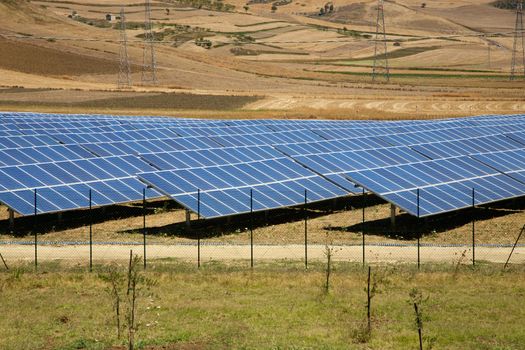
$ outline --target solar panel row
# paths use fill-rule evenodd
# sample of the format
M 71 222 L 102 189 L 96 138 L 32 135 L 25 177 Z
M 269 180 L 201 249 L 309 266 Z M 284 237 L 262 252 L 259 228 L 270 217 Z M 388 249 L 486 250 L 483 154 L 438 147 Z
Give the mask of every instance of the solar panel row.
M 142 199 L 142 190 L 146 183 L 205 217 L 214 217 L 302 204 L 307 190 L 308 201 L 324 200 L 359 192 L 354 183 L 361 185 L 415 215 L 425 216 L 471 206 L 471 191 L 475 188 L 475 203 L 480 204 L 524 194 L 525 169 L 523 149 L 525 145 L 525 116 L 492 116 L 424 121 L 391 121 L 257 120 L 222 120 L 173 119 L 160 117 L 127 117 L 80 115 L 52 115 L 29 113 L 0 113 L 0 200 L 21 214 L 28 215 L 34 212 L 35 187 L 37 189 L 38 213 L 84 208 L 88 205 L 87 194 L 92 188 L 92 205 L 106 205 Z M 159 192 L 148 190 L 148 198 L 161 196 Z

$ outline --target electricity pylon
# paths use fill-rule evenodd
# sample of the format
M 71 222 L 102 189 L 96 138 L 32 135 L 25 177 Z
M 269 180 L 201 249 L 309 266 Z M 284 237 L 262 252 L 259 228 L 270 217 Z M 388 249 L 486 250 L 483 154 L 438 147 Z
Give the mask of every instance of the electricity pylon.
M 151 16 L 151 7 L 150 0 L 145 0 L 145 24 L 144 39 L 143 60 L 142 79 L 142 83 L 150 83 L 157 84 L 157 70 L 155 54 L 154 45 L 154 41 L 155 41 L 152 29 Z
M 389 82 L 390 76 L 389 68 L 388 63 L 388 57 L 386 37 L 384 14 L 384 0 L 378 0 L 377 12 L 376 29 L 375 40 L 374 59 L 372 77 L 373 82 L 381 78 L 386 82 Z
M 122 6 L 120 13 L 120 40 L 119 63 L 118 88 L 122 88 L 131 87 L 132 83 L 131 78 L 131 70 L 128 53 L 127 46 L 126 21 L 124 9 Z
M 523 22 L 523 0 L 518 0 L 516 7 L 516 20 L 514 32 L 514 39 L 512 56 L 511 67 L 510 80 L 514 80 L 518 78 L 525 78 L 525 47 L 524 43 Z

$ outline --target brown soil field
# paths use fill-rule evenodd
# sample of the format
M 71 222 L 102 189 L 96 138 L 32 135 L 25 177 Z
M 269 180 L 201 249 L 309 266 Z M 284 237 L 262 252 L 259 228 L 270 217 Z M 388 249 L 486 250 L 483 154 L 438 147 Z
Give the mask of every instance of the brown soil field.
M 0 56 L 0 68 L 10 70 L 39 75 L 66 76 L 75 76 L 85 74 L 105 74 L 114 73 L 118 68 L 118 61 L 103 59 L 60 50 L 55 50 L 49 47 L 44 47 L 26 42 L 7 40 L 0 38 L 0 51 L 3 53 Z
M 392 78 L 388 84 L 372 84 L 370 75 L 374 52 L 373 25 L 375 18 L 375 0 L 344 0 L 335 6 L 334 13 L 327 16 L 312 16 L 324 3 L 314 0 L 293 2 L 272 12 L 269 4 L 250 4 L 246 10 L 242 0 L 226 0 L 237 7 L 231 12 L 175 6 L 167 1 L 152 1 L 154 32 L 172 31 L 156 47 L 159 82 L 156 86 L 141 84 L 141 66 L 143 57 L 142 28 L 128 31 L 133 87 L 122 95 L 116 95 L 119 47 L 118 21 L 114 20 L 101 27 L 84 23 L 68 16 L 75 11 L 85 19 L 102 23 L 105 13 L 118 13 L 120 4 L 110 0 L 93 0 L 88 2 L 39 0 L 16 2 L 0 2 L 0 48 L 5 54 L 0 57 L 0 86 L 34 89 L 52 89 L 52 92 L 28 95 L 18 92 L 0 97 L 0 106 L 5 109 L 44 110 L 111 111 L 180 115 L 185 110 L 202 111 L 202 116 L 211 116 L 214 110 L 262 109 L 261 113 L 248 115 L 278 117 L 310 115 L 321 117 L 376 118 L 427 117 L 465 115 L 471 113 L 514 113 L 522 111 L 524 81 L 508 82 L 512 44 L 511 31 L 514 16 L 512 12 L 491 7 L 490 1 L 463 0 L 455 2 L 443 0 L 432 1 L 423 9 L 417 0 L 391 0 L 384 5 Z M 144 15 L 141 1 L 126 2 L 129 21 L 141 25 Z M 180 96 L 174 103 L 159 92 L 222 96 L 219 103 L 216 98 Z M 191 37 L 201 31 L 211 43 L 210 50 L 197 45 Z M 171 39 L 186 38 L 183 44 L 174 46 Z M 494 31 L 505 32 L 496 36 L 480 37 Z M 259 96 L 257 101 L 234 96 Z M 488 45 L 492 47 L 489 62 Z
M 43 107 L 61 107 L 74 108 L 78 110 L 88 109 L 93 110 L 101 109 L 106 110 L 125 108 L 136 110 L 150 110 L 154 109 L 165 110 L 171 109 L 180 110 L 196 110 L 208 109 L 217 111 L 239 109 L 245 105 L 257 101 L 260 97 L 242 96 L 214 95 L 201 95 L 182 93 L 163 93 L 159 94 L 151 93 L 132 93 L 90 92 L 86 94 L 72 93 L 67 92 L 67 99 L 64 98 L 65 92 L 61 90 L 62 96 L 59 96 L 60 91 L 46 91 L 39 90 L 33 91 L 28 94 L 18 93 L 12 92 L 8 94 L 2 94 L 2 90 L 0 90 L 0 105 L 13 108 L 17 106 L 24 107 L 29 105 L 36 108 Z M 49 98 L 37 100 L 37 96 Z M 22 98 L 16 98 L 16 95 L 22 95 Z M 73 99 L 68 98 L 72 95 Z

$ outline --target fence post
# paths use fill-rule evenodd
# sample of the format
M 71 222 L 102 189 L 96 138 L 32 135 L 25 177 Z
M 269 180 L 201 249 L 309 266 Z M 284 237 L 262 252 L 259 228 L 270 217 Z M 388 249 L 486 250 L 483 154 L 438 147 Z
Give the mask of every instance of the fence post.
M 37 225 L 37 189 L 34 189 L 34 214 L 33 221 L 34 241 L 34 258 L 35 270 L 39 269 L 38 268 L 38 250 Z
M 305 189 L 304 192 L 304 205 L 303 209 L 304 219 L 304 234 L 305 252 L 304 250 L 305 258 L 305 268 L 308 269 L 308 224 L 307 203 L 308 199 L 307 194 L 307 189 Z
M 147 266 L 147 251 L 146 230 L 146 189 L 144 186 L 143 191 L 143 266 L 145 270 Z
M 250 258 L 251 268 L 253 268 L 254 264 L 253 244 L 253 189 L 250 189 Z
M 474 267 L 475 265 L 475 218 L 475 188 L 472 188 L 472 263 Z
M 366 202 L 365 189 L 363 186 L 362 191 L 363 204 L 362 211 L 362 262 L 364 268 L 366 262 L 365 257 L 365 231 L 365 212 Z
M 420 268 L 420 240 L 421 234 L 419 226 L 420 210 L 420 191 L 418 187 L 417 192 L 417 222 L 418 226 L 417 239 L 417 261 L 418 271 Z
M 93 247 L 92 243 L 92 226 L 93 222 L 92 205 L 92 191 L 93 190 L 89 189 L 89 271 L 92 272 L 92 260 L 93 256 L 92 247 Z
M 197 233 L 197 239 L 198 243 L 197 250 L 197 258 L 198 268 L 200 268 L 201 264 L 201 254 L 200 249 L 201 251 L 200 242 L 200 226 L 199 228 L 200 220 L 200 194 L 200 189 L 198 189 L 197 194 L 197 218 L 198 222 Z

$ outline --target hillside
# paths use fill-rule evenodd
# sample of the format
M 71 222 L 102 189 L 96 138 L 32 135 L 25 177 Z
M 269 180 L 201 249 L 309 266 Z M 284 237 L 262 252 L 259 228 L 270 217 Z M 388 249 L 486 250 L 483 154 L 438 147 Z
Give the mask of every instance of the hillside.
M 508 82 L 514 18 L 513 12 L 493 6 L 492 2 L 483 0 L 433 1 L 422 7 L 420 1 L 407 0 L 385 2 L 385 20 L 392 77 L 391 84 L 373 85 L 369 76 L 373 62 L 376 0 L 344 0 L 333 5 L 333 9 L 319 15 L 326 2 L 313 0 L 271 2 L 232 0 L 222 2 L 202 0 L 152 0 L 152 18 L 156 44 L 159 84 L 155 86 L 141 84 L 142 45 L 144 16 L 143 1 L 129 0 L 126 4 L 127 30 L 134 91 L 175 92 L 209 95 L 265 96 L 262 101 L 252 103 L 245 108 L 346 110 L 356 113 L 372 109 L 389 113 L 465 114 L 463 103 L 470 102 L 468 112 L 516 111 L 521 108 L 521 82 Z M 120 41 L 118 16 L 121 4 L 115 0 L 67 1 L 38 0 L 28 1 L 0 0 L 0 85 L 44 89 L 65 89 L 63 99 L 67 101 L 67 91 L 73 88 L 84 90 L 89 101 L 89 91 L 115 90 L 117 81 Z M 386 101 L 374 108 L 369 101 L 386 96 L 404 101 L 404 108 L 397 102 Z M 31 95 L 11 95 L 10 99 L 32 101 Z M 9 98 L 0 98 L 5 107 L 9 107 Z M 106 20 L 106 14 L 112 14 L 111 21 Z M 199 109 L 208 109 L 205 102 Z

